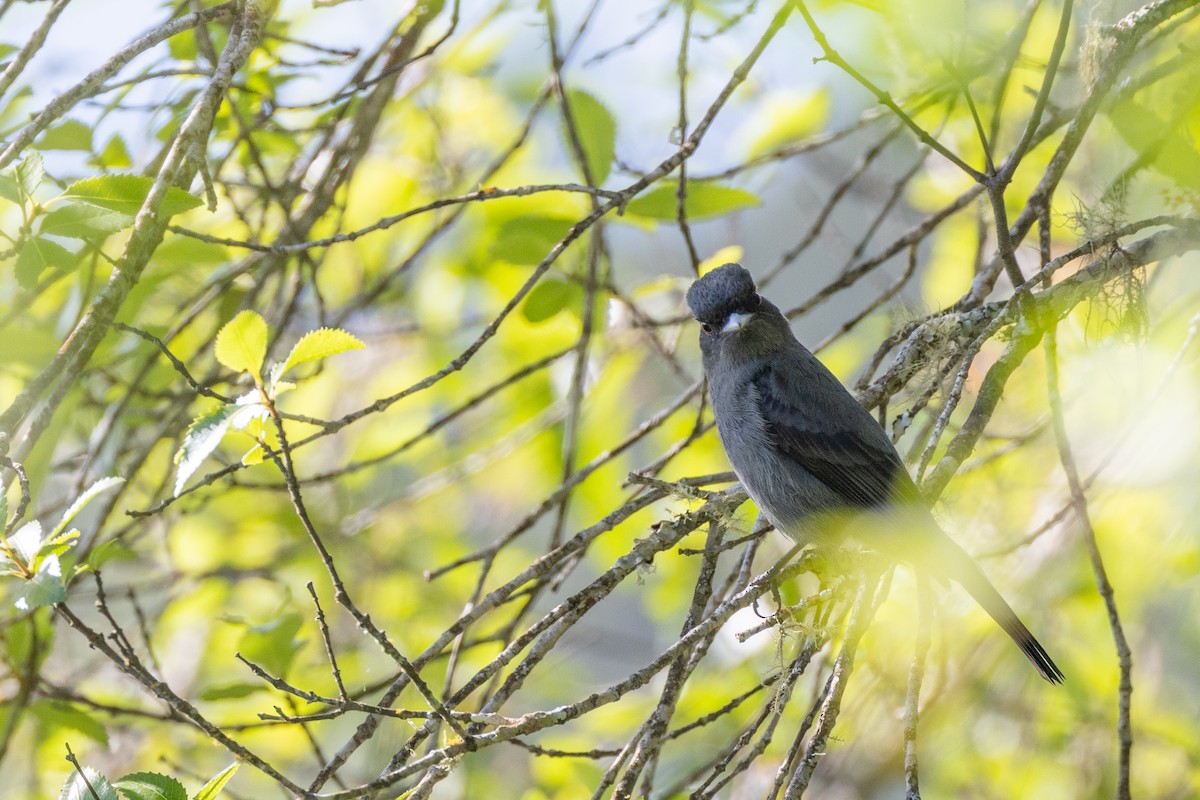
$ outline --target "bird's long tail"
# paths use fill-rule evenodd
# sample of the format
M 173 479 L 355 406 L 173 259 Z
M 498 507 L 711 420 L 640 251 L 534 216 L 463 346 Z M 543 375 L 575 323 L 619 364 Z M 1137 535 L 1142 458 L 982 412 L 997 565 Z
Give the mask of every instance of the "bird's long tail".
M 1013 640 L 1045 680 L 1055 684 L 1062 684 L 1065 676 L 1035 637 L 1021 621 L 974 561 L 959 545 L 944 537 L 950 548 L 941 547 L 943 562 L 939 571 L 962 586 Z

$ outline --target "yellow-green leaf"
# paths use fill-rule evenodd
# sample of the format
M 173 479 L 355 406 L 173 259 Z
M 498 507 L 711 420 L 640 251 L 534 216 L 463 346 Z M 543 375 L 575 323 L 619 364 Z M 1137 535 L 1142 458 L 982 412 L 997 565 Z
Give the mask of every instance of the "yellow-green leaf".
M 64 193 L 64 197 L 130 215 L 136 215 L 144 203 L 154 184 L 154 180 L 144 176 L 125 174 L 112 174 L 87 178 L 71 184 Z M 161 201 L 154 211 L 161 217 L 170 217 L 201 205 L 202 201 L 184 190 L 173 186 L 168 188 Z
M 236 771 L 239 764 L 235 762 L 215 776 L 196 793 L 193 800 L 215 800 Z
M 292 349 L 279 372 L 280 376 L 289 369 L 300 364 L 318 360 L 344 352 L 365 348 L 364 342 L 344 330 L 332 328 L 323 328 L 305 333 Z
M 260 369 L 266 354 L 267 338 L 268 332 L 265 320 L 254 311 L 246 310 L 241 312 L 221 329 L 216 339 L 215 354 L 218 361 L 227 368 L 239 372 L 248 372 L 261 380 Z
M 758 114 L 754 115 L 753 124 L 754 136 L 749 146 L 749 159 L 757 158 L 780 147 L 805 138 L 821 130 L 828 121 L 832 104 L 828 91 L 823 88 L 803 94 L 789 91 L 769 96 Z
M 705 181 L 688 181 L 685 208 L 688 217 L 694 220 L 724 215 L 743 208 L 760 205 L 761 201 L 749 191 Z M 674 181 L 663 181 L 647 192 L 628 203 L 627 214 L 667 221 L 676 219 L 678 214 L 678 184 Z
M 77 263 L 76 255 L 62 246 L 52 241 L 35 236 L 25 241 L 21 247 L 15 265 L 15 274 L 19 285 L 23 288 L 29 289 L 35 286 L 40 275 L 46 268 L 54 268 L 66 271 L 73 269 Z
M 41 150 L 78 150 L 90 152 L 93 145 L 92 135 L 93 129 L 81 121 L 69 119 L 56 126 L 49 128 L 36 145 Z
M 615 148 L 616 123 L 608 109 L 595 97 L 584 91 L 570 90 L 568 96 L 574 127 L 592 181 L 597 185 L 603 184 L 611 169 Z M 569 152 L 574 146 L 564 123 L 564 134 Z

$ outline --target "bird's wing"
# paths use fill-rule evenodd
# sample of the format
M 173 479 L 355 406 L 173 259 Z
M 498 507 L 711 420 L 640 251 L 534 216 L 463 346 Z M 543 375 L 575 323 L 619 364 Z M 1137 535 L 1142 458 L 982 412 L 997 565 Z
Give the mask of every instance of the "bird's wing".
M 897 453 L 878 424 L 847 392 L 831 375 L 806 376 L 822 384 L 820 392 L 788 377 L 788 372 L 768 364 L 758 371 L 751 380 L 771 444 L 783 456 L 793 461 L 843 498 L 847 506 L 866 508 L 883 506 L 891 502 L 919 502 L 919 494 Z M 839 427 L 830 429 L 830 420 L 841 422 Z

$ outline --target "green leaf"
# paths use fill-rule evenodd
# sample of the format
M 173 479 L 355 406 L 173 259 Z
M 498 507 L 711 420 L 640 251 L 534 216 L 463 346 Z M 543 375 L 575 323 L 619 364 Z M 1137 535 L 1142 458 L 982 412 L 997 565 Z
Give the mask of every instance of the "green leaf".
M 689 181 L 685 205 L 687 215 L 692 221 L 719 216 L 748 207 L 760 205 L 760 200 L 754 195 L 744 190 L 704 181 Z M 648 192 L 630 201 L 626 208 L 627 214 L 668 221 L 678 219 L 678 182 L 666 181 L 658 184 Z
M 167 239 L 155 250 L 153 256 L 155 263 L 193 267 L 220 264 L 228 260 L 229 250 L 223 245 L 205 242 L 184 236 L 176 236 Z
M 178 497 L 186 482 L 210 453 L 217 447 L 229 428 L 231 419 L 240 409 L 236 404 L 226 404 L 207 414 L 197 417 L 190 425 L 175 459 L 178 468 L 174 494 Z
M 99 494 L 124 483 L 124 479 L 120 477 L 109 476 L 96 481 L 85 490 L 79 496 L 66 511 L 52 532 L 52 536 L 61 533 L 80 511 L 84 508 Z
M 93 146 L 93 132 L 91 127 L 77 120 L 68 119 L 46 131 L 36 145 L 40 150 L 75 150 L 91 152 Z
M 35 236 L 26 240 L 22 245 L 15 264 L 15 272 L 18 283 L 23 288 L 29 289 L 34 287 L 43 271 L 48 268 L 56 268 L 64 270 L 73 270 L 77 263 L 77 256 L 59 244 L 40 237 Z
M 266 684 L 255 684 L 241 682 L 211 687 L 200 692 L 200 699 L 207 701 L 215 701 L 233 699 L 241 699 L 262 690 Z
M 115 789 L 104 776 L 89 767 L 84 766 L 82 776 L 77 770 L 69 776 L 60 793 L 59 800 L 120 800 Z
M 71 184 L 62 196 L 133 216 L 141 209 L 154 183 L 152 178 L 128 174 L 113 174 L 87 178 Z M 169 187 L 155 212 L 164 219 L 202 205 L 202 200 L 177 187 Z
M 44 724 L 76 731 L 103 745 L 108 745 L 108 734 L 103 724 L 82 709 L 65 702 L 54 700 L 39 700 L 30 707 L 35 717 Z
M 119 539 L 111 539 L 95 547 L 88 556 L 86 563 L 93 569 L 98 569 L 106 563 L 113 560 L 128 561 L 137 560 L 137 553 Z
M 832 103 L 827 89 L 822 88 L 802 94 L 789 91 L 776 94 L 768 97 L 759 113 L 755 114 L 751 125 L 756 134 L 752 138 L 748 153 L 749 158 L 753 159 L 775 150 L 782 146 L 805 138 L 822 129 L 828 120 Z
M 132 164 L 132 159 L 123 138 L 118 134 L 113 134 L 94 160 L 100 166 L 107 168 L 130 168 Z
M 49 614 L 38 613 L 29 616 L 24 620 L 24 624 L 11 623 L 6 628 L 3 642 L 6 652 L 5 661 L 11 666 L 23 671 L 33 670 L 27 674 L 34 674 L 46 660 L 54 649 L 55 628 Z
M 44 177 L 44 166 L 41 154 L 32 150 L 15 168 L 14 177 L 21 193 L 21 200 L 30 197 L 34 191 L 41 183 Z
M 24 582 L 14 594 L 14 604 L 17 609 L 26 611 L 58 603 L 66 599 L 66 592 L 62 577 L 61 565 L 57 556 L 51 555 L 42 560 L 34 577 L 30 580 Z
M 254 311 L 244 310 L 219 330 L 215 346 L 215 354 L 218 361 L 227 368 L 239 372 L 248 372 L 261 380 L 260 368 L 265 357 L 268 332 L 265 320 Z
M 76 528 L 50 537 L 41 545 L 38 551 L 39 564 L 41 559 L 50 556 L 60 556 L 72 547 L 76 543 L 79 538 L 80 534 Z
M 235 762 L 215 776 L 196 793 L 193 800 L 215 800 L 232 777 L 237 770 L 239 765 Z
M 15 176 L 8 170 L 0 173 L 0 197 L 8 200 L 18 205 L 23 203 L 23 199 Z
M 533 215 L 517 218 L 504 222 L 496 233 L 491 249 L 491 254 L 494 259 L 501 260 L 518 265 L 535 265 L 540 263 L 551 249 L 563 238 L 576 221 L 568 218 Z
M 1133 99 L 1124 99 L 1109 112 L 1109 117 L 1115 129 L 1125 142 L 1154 170 L 1179 186 L 1193 190 L 1200 190 L 1200 156 L 1192 133 L 1182 126 L 1173 127 L 1150 107 Z
M 266 454 L 262 446 L 256 443 L 252 448 L 243 455 L 241 459 L 241 463 L 246 466 L 253 466 L 263 462 Z
M 56 207 L 43 218 L 40 229 L 40 233 L 81 239 L 106 236 L 131 226 L 134 221 L 133 217 L 124 213 L 83 203 L 71 203 Z
M 596 186 L 602 185 L 610 173 L 615 151 L 616 123 L 608 109 L 592 95 L 580 90 L 570 90 L 567 95 L 574 126 L 592 180 Z M 573 154 L 574 148 L 564 120 L 563 133 L 568 151 Z
M 322 328 L 304 334 L 291 350 L 277 375 L 282 375 L 290 368 L 303 363 L 319 360 L 340 353 L 364 348 L 365 346 L 361 340 L 344 330 L 332 328 Z
M 295 638 L 303 623 L 303 617 L 296 613 L 289 613 L 263 625 L 248 628 L 239 641 L 237 649 L 242 656 L 261 667 L 268 673 L 276 677 L 285 677 L 292 662 L 301 645 L 301 641 Z
M 531 322 L 537 323 L 547 320 L 578 301 L 582 295 L 582 290 L 577 285 L 555 279 L 543 279 L 533 289 L 526 298 L 522 308 L 523 315 Z
M 187 792 L 181 783 L 172 777 L 150 772 L 140 772 L 127 775 L 115 782 L 115 788 L 128 800 L 187 800 Z

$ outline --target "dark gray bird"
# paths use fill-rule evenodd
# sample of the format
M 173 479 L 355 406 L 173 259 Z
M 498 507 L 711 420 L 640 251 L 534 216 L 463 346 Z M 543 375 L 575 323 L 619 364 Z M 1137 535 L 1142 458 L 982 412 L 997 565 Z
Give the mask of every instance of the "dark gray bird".
M 875 524 L 864 526 L 860 519 L 853 529 L 865 543 L 892 559 L 907 561 L 932 576 L 958 582 L 1009 635 L 1047 682 L 1062 683 L 1062 672 L 967 553 L 942 532 L 925 505 L 885 431 L 813 354 L 795 338 L 783 313 L 759 294 L 749 271 L 737 264 L 724 264 L 696 280 L 687 292 L 688 305 L 701 326 L 700 345 L 720 439 L 735 471 L 750 496 L 775 527 L 799 543 L 821 545 L 846 534 L 853 515 L 876 513 Z

